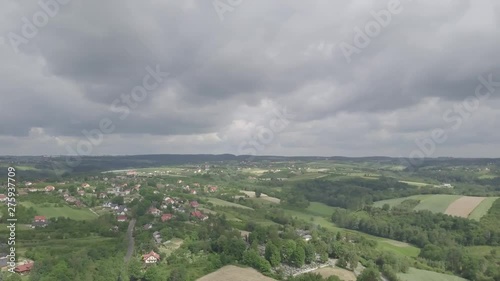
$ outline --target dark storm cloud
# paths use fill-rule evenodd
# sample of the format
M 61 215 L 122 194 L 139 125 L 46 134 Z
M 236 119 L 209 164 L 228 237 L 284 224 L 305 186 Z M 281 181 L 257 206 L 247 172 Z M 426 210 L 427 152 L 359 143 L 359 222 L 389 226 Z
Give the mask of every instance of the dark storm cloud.
M 443 119 L 443 112 L 473 95 L 478 83 L 478 76 L 491 74 L 496 82 L 500 80 L 500 38 L 498 34 L 500 11 L 499 4 L 466 1 L 401 1 L 402 8 L 369 44 L 347 60 L 340 46 L 354 43 L 358 28 L 362 30 L 388 3 L 376 1 L 244 1 L 225 13 L 222 21 L 211 1 L 86 1 L 74 0 L 61 7 L 58 13 L 15 53 L 9 41 L 0 46 L 0 90 L 3 98 L 0 107 L 0 143 L 11 143 L 9 151 L 40 154 L 41 146 L 51 153 L 65 153 L 65 146 L 84 138 L 81 131 L 97 129 L 102 118 L 112 119 L 115 130 L 107 136 L 112 146 L 105 142 L 94 151 L 120 153 L 213 151 L 238 153 L 234 148 L 260 128 L 269 128 L 268 111 L 284 106 L 295 114 L 289 126 L 267 146 L 267 153 L 295 154 L 399 154 L 412 149 L 414 139 L 437 127 L 449 125 Z M 455 134 L 447 152 L 466 144 L 478 143 L 471 135 L 482 134 L 480 152 L 496 144 L 499 134 L 486 128 L 498 125 L 498 92 L 480 106 Z M 118 100 L 123 107 L 123 97 L 142 84 L 148 66 L 170 73 L 169 78 L 153 90 L 122 119 L 109 108 Z M 21 34 L 24 17 L 29 18 L 41 8 L 35 3 L 10 3 L 0 14 L 0 34 L 5 40 L 10 32 Z M 138 141 L 150 143 L 145 151 L 136 145 Z

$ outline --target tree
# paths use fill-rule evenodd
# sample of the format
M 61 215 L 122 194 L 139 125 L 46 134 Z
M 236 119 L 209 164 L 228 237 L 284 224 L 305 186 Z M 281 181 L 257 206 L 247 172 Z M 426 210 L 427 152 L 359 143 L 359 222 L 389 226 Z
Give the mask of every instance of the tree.
M 243 255 L 243 263 L 254 268 L 263 273 L 270 272 L 271 268 L 271 266 L 269 262 L 265 259 L 261 257 L 257 251 L 252 249 L 248 249 Z
M 123 205 L 124 203 L 124 198 L 121 196 L 114 196 L 116 197 L 112 198 L 111 203 L 117 204 L 119 205 Z
M 271 266 L 276 267 L 280 265 L 281 263 L 281 257 L 280 252 L 277 246 L 272 243 L 273 242 L 269 242 L 266 244 L 265 253 L 265 258 L 270 262 Z
M 381 281 L 380 274 L 380 272 L 374 267 L 369 267 L 365 269 L 364 269 L 362 273 L 357 277 L 357 281 Z
M 256 198 L 260 198 L 262 193 L 260 190 L 256 190 L 255 193 Z
M 181 281 L 188 280 L 188 275 L 186 270 L 183 266 L 182 268 L 177 268 L 173 269 L 170 275 L 167 280 L 168 281 Z
M 315 256 L 316 254 L 315 249 L 313 245 L 309 243 L 310 244 L 306 244 L 305 248 L 304 246 L 305 254 L 305 263 L 310 264 L 313 260 L 314 262 Z
M 129 262 L 128 267 L 128 273 L 132 281 L 133 280 L 141 280 L 143 277 L 142 269 L 142 265 L 140 261 L 137 259 L 133 259 Z
M 301 267 L 304 265 L 305 261 L 305 252 L 304 247 L 300 246 L 302 245 L 297 245 L 297 246 L 293 253 L 291 257 L 290 263 L 296 267 Z

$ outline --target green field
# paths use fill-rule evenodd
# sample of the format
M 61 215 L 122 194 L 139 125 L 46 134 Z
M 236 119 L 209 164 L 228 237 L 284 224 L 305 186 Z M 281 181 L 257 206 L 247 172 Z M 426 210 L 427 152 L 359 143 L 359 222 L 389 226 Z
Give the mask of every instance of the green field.
M 398 274 L 398 277 L 403 281 L 465 281 L 467 280 L 453 275 L 451 275 L 443 274 L 435 272 L 417 269 L 415 268 L 410 268 L 409 272 L 407 273 L 402 273 Z
M 443 195 L 439 194 L 437 195 L 433 195 L 423 200 L 422 200 L 420 204 L 416 206 L 414 210 L 428 210 L 434 213 L 444 213 L 450 204 L 456 200 L 462 197 L 461 195 Z
M 87 220 L 94 219 L 98 217 L 89 210 L 85 208 L 81 209 L 73 208 L 66 205 L 62 207 L 58 207 L 52 206 L 48 207 L 44 207 L 34 204 L 30 202 L 21 202 L 20 204 L 26 207 L 33 207 L 36 211 L 38 215 L 46 216 L 47 218 L 60 217 L 65 217 L 76 220 Z
M 431 196 L 432 195 L 416 195 L 412 196 L 385 200 L 374 202 L 374 206 L 377 207 L 381 208 L 383 205 L 388 204 L 389 204 L 391 208 L 399 205 L 404 201 L 409 199 L 418 200 L 423 200 Z
M 482 217 L 487 214 L 488 210 L 492 207 L 493 203 L 499 198 L 497 197 L 491 197 L 483 200 L 472 212 L 469 216 L 468 218 L 471 219 L 479 221 L 481 217 Z
M 325 204 L 316 202 L 310 202 L 310 204 L 307 210 L 309 213 L 321 216 L 329 217 L 333 214 L 334 208 Z
M 230 207 L 234 207 L 246 209 L 252 209 L 252 208 L 242 205 L 230 202 L 216 198 L 208 198 L 207 200 L 216 206 Z

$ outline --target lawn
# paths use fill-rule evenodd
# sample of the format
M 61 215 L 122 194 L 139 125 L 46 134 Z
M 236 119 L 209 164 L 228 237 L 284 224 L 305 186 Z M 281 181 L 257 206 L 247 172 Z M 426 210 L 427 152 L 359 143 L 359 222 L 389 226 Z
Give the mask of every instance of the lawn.
M 33 207 L 36 211 L 38 215 L 46 216 L 47 218 L 60 217 L 65 217 L 76 220 L 87 220 L 94 219 L 98 217 L 86 208 L 80 209 L 70 207 L 66 205 L 62 207 L 51 206 L 49 207 L 44 207 L 34 204 L 30 202 L 21 202 L 20 204 L 26 207 Z
M 216 198 L 208 198 L 207 200 L 216 206 L 230 207 L 234 207 L 246 209 L 252 209 L 252 208 L 242 205 L 230 202 Z
M 462 197 L 461 195 L 444 195 L 441 194 L 437 195 L 433 195 L 421 201 L 419 205 L 416 206 L 414 210 L 428 210 L 435 213 L 444 213 L 450 204 L 456 200 Z
M 466 281 L 468 280 L 452 275 L 443 274 L 439 273 L 430 271 L 422 270 L 414 268 L 410 268 L 409 272 L 407 273 L 402 273 L 398 274 L 398 277 L 403 281 Z
M 497 197 L 491 197 L 483 200 L 471 213 L 468 218 L 471 219 L 479 221 L 481 217 L 482 217 L 487 214 L 488 211 L 496 200 L 499 198 Z
M 159 247 L 159 251 L 166 254 L 167 257 L 171 255 L 176 249 L 180 248 L 184 241 L 182 239 L 174 238 L 170 240 L 163 243 L 163 245 Z
M 318 215 L 320 216 L 331 217 L 332 214 L 334 210 L 334 207 L 329 206 L 325 204 L 316 202 L 311 202 L 307 210 L 309 212 L 312 214 Z

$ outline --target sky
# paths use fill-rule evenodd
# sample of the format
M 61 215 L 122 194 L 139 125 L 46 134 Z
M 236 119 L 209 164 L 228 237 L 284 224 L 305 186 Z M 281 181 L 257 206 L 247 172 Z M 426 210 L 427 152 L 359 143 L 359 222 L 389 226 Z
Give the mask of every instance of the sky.
M 0 155 L 118 155 L 180 153 L 321 156 L 469 157 L 500 157 L 500 2 L 492 0 L 420 0 L 383 1 L 275 0 L 214 0 L 205 1 L 141 0 L 54 0 L 26 1 L 6 0 L 0 10 Z

